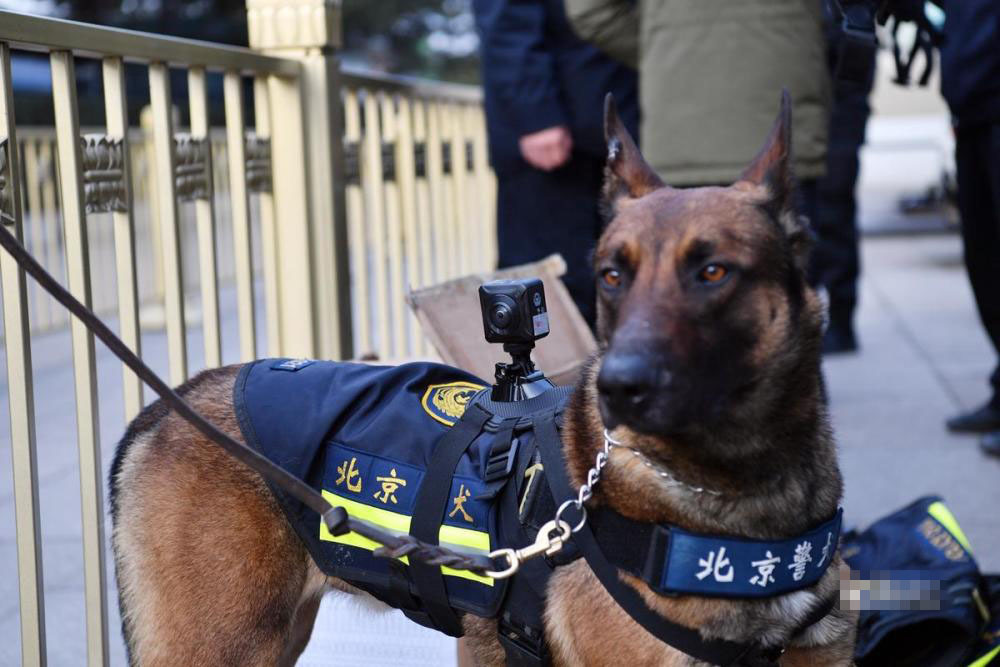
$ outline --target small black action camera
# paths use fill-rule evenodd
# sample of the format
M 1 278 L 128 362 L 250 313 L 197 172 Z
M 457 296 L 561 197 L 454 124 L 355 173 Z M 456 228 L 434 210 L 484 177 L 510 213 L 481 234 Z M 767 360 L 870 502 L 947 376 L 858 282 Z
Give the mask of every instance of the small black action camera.
M 539 278 L 517 280 L 500 280 L 482 284 L 479 289 L 479 294 L 486 340 L 491 343 L 531 344 L 550 333 L 543 284 Z
M 539 278 L 516 280 L 499 280 L 480 285 L 479 292 L 481 309 L 486 340 L 491 343 L 502 343 L 505 351 L 511 355 L 512 363 L 496 363 L 496 381 L 491 392 L 491 399 L 498 401 L 514 401 L 528 399 L 542 394 L 553 386 L 540 370 L 536 369 L 531 359 L 531 351 L 536 341 L 549 334 L 549 323 L 543 285 Z

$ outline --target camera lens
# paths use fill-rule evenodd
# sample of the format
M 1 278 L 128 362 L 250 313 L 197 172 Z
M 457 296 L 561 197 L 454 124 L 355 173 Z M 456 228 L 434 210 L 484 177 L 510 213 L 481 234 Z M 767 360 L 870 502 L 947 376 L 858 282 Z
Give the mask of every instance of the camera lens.
M 499 329 L 505 329 L 510 326 L 514 317 L 513 311 L 508 304 L 500 302 L 494 304 L 490 310 L 490 320 L 493 325 Z

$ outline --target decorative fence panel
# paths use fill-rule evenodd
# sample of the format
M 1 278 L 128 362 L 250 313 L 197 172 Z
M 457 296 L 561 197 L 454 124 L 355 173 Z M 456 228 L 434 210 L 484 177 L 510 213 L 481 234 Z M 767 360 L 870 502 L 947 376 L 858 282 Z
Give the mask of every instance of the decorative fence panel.
M 248 360 L 261 354 L 396 359 L 432 355 L 405 303 L 406 290 L 495 267 L 495 182 L 487 164 L 485 129 L 479 89 L 342 69 L 335 55 L 339 42 L 339 3 L 328 0 L 247 0 L 251 42 L 257 50 L 138 33 L 0 11 L 0 216 L 44 266 L 101 316 L 116 320 L 122 339 L 139 354 L 142 331 L 165 330 L 169 381 L 182 383 L 193 370 L 187 345 L 200 333 L 205 366 L 223 364 L 224 342 L 238 337 L 238 360 Z M 31 337 L 71 330 L 77 444 L 81 494 L 87 663 L 107 665 L 109 652 L 104 481 L 98 425 L 102 387 L 98 387 L 93 336 L 25 278 L 8 257 L 0 255 L 17 548 L 22 664 L 44 664 L 46 653 L 38 472 Z M 16 125 L 10 54 L 23 51 L 49 56 L 55 128 Z M 105 126 L 80 128 L 75 67 L 79 59 L 101 61 Z M 148 75 L 148 107 L 139 126 L 129 126 L 124 63 L 138 63 Z M 135 416 L 144 404 L 142 386 L 126 369 L 122 381 L 125 419 Z M 178 127 L 178 97 L 171 89 L 172 69 L 186 73 L 188 127 Z M 225 127 L 210 127 L 211 80 L 221 80 Z M 233 331 L 224 328 L 219 311 L 223 293 L 236 305 Z
M 443 85 L 407 89 L 399 79 L 355 72 L 345 76 L 343 99 L 345 119 L 344 160 L 350 228 L 355 345 L 352 356 L 391 359 L 431 353 L 400 296 L 407 291 L 471 272 L 492 270 L 495 263 L 495 181 L 487 162 L 485 127 L 476 89 Z M 250 241 L 274 230 L 262 220 L 270 212 L 270 143 L 257 131 L 246 131 L 245 145 L 231 157 L 228 148 L 234 140 L 221 128 L 204 129 L 193 124 L 189 132 L 177 133 L 178 199 L 194 205 L 178 207 L 184 293 L 200 297 L 193 317 L 209 330 L 209 341 L 218 337 L 218 304 L 211 301 L 216 287 L 239 283 L 240 333 L 246 359 L 254 348 L 252 284 L 262 278 L 263 252 L 274 247 L 269 241 L 250 245 Z M 19 127 L 21 184 L 26 240 L 33 253 L 54 275 L 64 276 L 64 243 L 56 174 L 57 154 L 54 128 Z M 138 272 L 137 296 L 142 327 L 163 327 L 164 272 L 151 131 L 131 127 L 128 138 L 136 256 L 152 258 L 152 270 Z M 88 203 L 93 307 L 101 315 L 114 315 L 121 299 L 115 279 L 124 267 L 116 267 L 113 203 L 101 200 L 118 194 L 111 186 L 118 164 L 88 166 L 83 165 Z M 68 315 L 33 284 L 28 284 L 31 331 L 37 333 L 68 326 Z M 84 145 L 84 160 L 119 159 L 123 151 L 106 143 L 94 127 L 80 130 L 94 145 Z M 230 189 L 244 181 L 230 178 L 231 162 L 247 164 L 246 182 L 257 198 Z M 230 95 L 236 117 L 230 127 L 242 125 L 243 109 L 231 84 Z M 205 343 L 209 367 L 218 363 L 217 341 Z M 204 72 L 189 77 L 189 92 L 204 86 Z M 212 239 L 219 249 L 251 247 L 251 253 L 211 252 Z M 206 156 L 198 137 L 211 138 Z M 217 286 L 201 278 L 216 275 Z M 190 92 L 193 119 L 197 101 Z M 211 198 L 198 194 L 205 187 Z M 259 120 L 267 111 L 256 111 Z
M 469 273 L 490 271 L 496 266 L 495 179 L 487 164 L 485 123 L 479 89 L 428 83 L 399 77 L 379 77 L 347 71 L 343 79 L 345 131 L 345 171 L 351 257 L 355 356 L 393 360 L 431 353 L 401 295 L 409 289 L 421 287 Z
M 204 86 L 205 72 L 222 72 L 232 85 L 247 75 L 293 84 L 285 89 L 298 91 L 301 66 L 297 61 L 261 55 L 253 51 L 0 12 L 0 140 L 5 146 L 3 222 L 15 230 L 82 302 L 116 316 L 124 341 L 139 353 L 140 301 L 164 302 L 170 380 L 178 384 L 189 376 L 182 239 L 191 236 L 201 259 L 202 327 L 207 360 L 218 362 L 218 329 L 215 305 L 213 175 Z M 37 511 L 38 486 L 28 308 L 30 302 L 42 328 L 64 324 L 64 315 L 34 290 L 29 302 L 23 274 L 3 258 L 3 294 L 14 466 L 22 657 L 24 664 L 42 664 L 45 658 L 40 532 Z M 78 321 L 71 321 L 78 452 L 81 495 L 87 662 L 98 665 L 108 661 L 105 513 L 94 339 Z M 56 132 L 29 131 L 21 141 L 14 115 L 10 51 L 40 51 L 49 55 Z M 100 59 L 103 69 L 106 128 L 80 132 L 75 67 L 77 59 Z M 125 112 L 124 60 L 147 67 L 152 115 L 151 141 L 130 141 Z M 159 267 L 159 279 L 140 297 L 136 266 L 136 209 L 148 211 L 151 253 Z M 172 67 L 188 71 L 193 131 L 182 134 L 174 127 L 169 73 Z M 233 250 L 236 267 L 250 266 L 247 202 L 242 201 Z M 288 169 L 282 189 L 289 198 L 306 199 L 306 165 L 300 164 Z M 230 114 L 225 134 L 229 153 L 242 156 L 245 132 L 240 114 Z M 136 379 L 125 370 L 125 416 L 134 416 L 143 401 Z M 180 212 L 193 200 L 196 234 L 183 234 Z M 292 229 L 310 226 L 309 218 L 287 219 L 276 205 L 275 218 Z M 229 160 L 230 182 L 246 180 L 246 165 Z M 152 177 L 136 180 L 129 167 L 144 162 Z M 132 186 L 143 181 L 152 186 L 145 192 Z M 28 200 L 27 226 L 21 199 Z M 102 301 L 94 302 L 96 281 Z M 142 158 L 134 160 L 131 144 Z
M 97 137 L 91 145 L 84 145 L 84 174 L 87 197 L 93 307 L 99 315 L 115 316 L 122 297 L 116 275 L 127 275 L 127 265 L 118 266 L 115 236 L 121 221 L 114 200 L 124 182 L 118 174 L 124 151 L 105 141 L 97 128 L 81 128 L 82 137 Z M 52 273 L 61 279 L 65 276 L 62 222 L 56 169 L 57 155 L 54 128 L 23 126 L 18 128 L 21 194 L 25 240 L 33 255 Z M 136 273 L 136 291 L 142 328 L 157 329 L 164 326 L 162 261 L 159 250 L 159 227 L 151 195 L 153 168 L 150 161 L 152 134 L 140 128 L 129 128 L 127 145 L 136 258 L 148 258 L 150 266 Z M 228 151 L 224 128 L 212 128 L 209 133 L 211 144 L 211 202 L 215 223 L 216 267 L 214 272 L 221 287 L 231 285 L 235 279 L 233 248 L 233 227 L 230 209 Z M 182 258 L 192 268 L 183 272 L 189 302 L 194 294 L 204 303 L 200 277 L 211 272 L 202 263 L 200 233 L 203 229 L 198 212 L 209 203 L 206 197 L 193 198 L 193 206 L 180 206 Z M 28 284 L 31 333 L 39 334 L 68 327 L 69 315 L 31 282 Z M 257 224 L 261 211 L 256 198 L 251 198 L 251 221 Z M 253 247 L 255 275 L 260 275 L 260 244 Z M 193 320 L 200 321 L 203 306 L 197 302 Z M 247 144 L 255 141 L 255 135 L 248 133 Z

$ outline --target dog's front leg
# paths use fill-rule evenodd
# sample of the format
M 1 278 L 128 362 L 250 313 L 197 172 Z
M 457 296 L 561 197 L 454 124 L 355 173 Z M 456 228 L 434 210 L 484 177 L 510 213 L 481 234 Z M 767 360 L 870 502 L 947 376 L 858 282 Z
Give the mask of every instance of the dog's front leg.
M 844 645 L 836 645 L 832 646 L 803 648 L 792 647 L 783 655 L 780 661 L 780 667 L 813 667 L 820 665 L 835 667 L 854 667 L 853 647 Z
M 493 619 L 486 619 L 467 614 L 463 617 L 463 627 L 465 634 L 465 643 L 474 665 L 478 667 L 502 667 L 505 663 L 505 653 L 497 637 L 497 621 Z
M 550 580 L 547 592 L 546 614 L 546 637 L 556 665 L 569 667 L 580 665 L 610 665 L 619 664 L 632 666 L 685 667 L 695 664 L 689 657 L 655 638 L 630 618 L 608 593 L 584 561 L 580 559 L 569 565 L 558 568 Z

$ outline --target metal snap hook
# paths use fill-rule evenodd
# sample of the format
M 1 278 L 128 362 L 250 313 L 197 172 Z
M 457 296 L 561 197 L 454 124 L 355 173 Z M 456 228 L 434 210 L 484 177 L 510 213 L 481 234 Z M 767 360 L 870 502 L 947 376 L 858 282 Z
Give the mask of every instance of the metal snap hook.
M 561 549 L 565 540 L 570 537 L 572 530 L 568 523 L 554 519 L 544 524 L 540 529 L 533 544 L 517 550 L 507 548 L 495 550 L 489 554 L 489 558 L 506 558 L 509 566 L 499 571 L 486 571 L 484 575 L 496 579 L 504 579 L 514 575 L 522 563 L 542 555 L 553 555 Z

